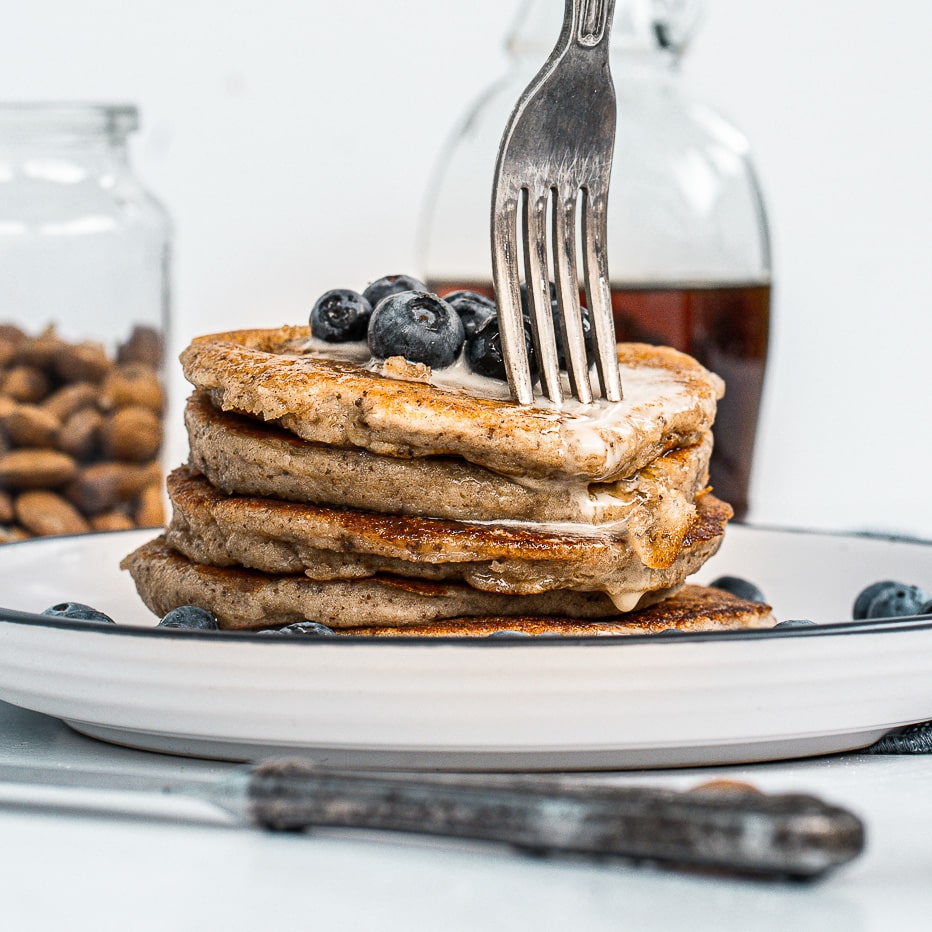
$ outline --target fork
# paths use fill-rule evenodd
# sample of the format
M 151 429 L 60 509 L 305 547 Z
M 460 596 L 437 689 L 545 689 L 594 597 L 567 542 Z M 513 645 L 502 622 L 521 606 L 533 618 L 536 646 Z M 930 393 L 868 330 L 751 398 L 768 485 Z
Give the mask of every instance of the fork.
M 533 404 L 534 393 L 522 318 L 519 278 L 518 219 L 522 221 L 525 276 L 533 342 L 543 385 L 550 400 L 559 404 L 563 397 L 550 294 L 547 237 L 548 201 L 553 198 L 552 234 L 560 328 L 572 394 L 585 405 L 593 400 L 581 313 L 576 253 L 577 213 L 580 207 L 586 296 L 594 334 L 596 366 L 603 398 L 618 402 L 622 397 L 611 305 L 606 242 L 606 211 L 616 124 L 615 95 L 609 67 L 609 36 L 615 0 L 566 0 L 564 23 L 553 53 L 516 104 L 502 139 L 495 170 L 491 223 L 493 279 L 498 304 L 502 348 L 511 395 L 521 404 Z

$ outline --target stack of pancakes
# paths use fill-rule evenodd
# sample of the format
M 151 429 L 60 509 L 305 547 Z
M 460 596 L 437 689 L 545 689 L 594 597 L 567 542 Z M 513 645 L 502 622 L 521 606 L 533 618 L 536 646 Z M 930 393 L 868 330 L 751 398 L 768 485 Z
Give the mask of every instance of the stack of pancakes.
M 212 610 L 224 628 L 268 628 L 310 619 L 350 634 L 488 634 L 497 630 L 597 634 L 770 625 L 769 609 L 682 582 L 718 549 L 731 509 L 707 492 L 711 427 L 723 383 L 689 357 L 670 349 L 633 344 L 618 347 L 625 401 L 523 407 L 510 402 L 505 383 L 465 376 L 457 367 L 439 374 L 397 358 L 374 364 L 357 346 L 324 348 L 301 326 L 268 331 L 241 331 L 198 338 L 181 354 L 185 375 L 196 388 L 186 408 L 190 461 L 167 479 L 174 514 L 166 533 L 124 560 L 146 605 L 160 615 L 183 603 Z

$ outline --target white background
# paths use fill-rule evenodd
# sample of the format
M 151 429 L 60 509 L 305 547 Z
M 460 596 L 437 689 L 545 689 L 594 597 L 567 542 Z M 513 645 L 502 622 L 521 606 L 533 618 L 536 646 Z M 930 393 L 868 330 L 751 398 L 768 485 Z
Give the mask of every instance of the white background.
M 9 99 L 122 99 L 140 104 L 144 123 L 133 150 L 138 172 L 169 207 L 177 226 L 175 349 L 196 333 L 222 328 L 300 322 L 321 290 L 416 268 L 413 242 L 426 177 L 459 113 L 508 65 L 502 44 L 520 0 L 431 0 L 328 2 L 321 0 L 159 0 L 32 0 L 6 8 L 0 33 L 0 94 Z M 708 0 L 706 22 L 683 68 L 689 81 L 749 134 L 767 200 L 774 243 L 776 295 L 771 361 L 750 519 L 766 524 L 891 531 L 932 538 L 932 499 L 925 481 L 932 458 L 927 365 L 932 334 L 932 182 L 930 178 L 932 67 L 932 5 L 924 0 Z M 173 456 L 184 456 L 179 418 L 174 417 Z

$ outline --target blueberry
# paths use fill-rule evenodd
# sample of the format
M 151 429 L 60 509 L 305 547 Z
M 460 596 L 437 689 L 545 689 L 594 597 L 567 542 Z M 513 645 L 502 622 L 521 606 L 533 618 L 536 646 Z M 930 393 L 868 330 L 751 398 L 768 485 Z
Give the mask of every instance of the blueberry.
M 561 369 L 566 370 L 566 355 L 564 350 L 560 322 L 559 307 L 555 283 L 549 282 L 552 318 L 558 354 L 558 364 Z M 590 314 L 587 307 L 581 305 L 581 322 L 587 354 L 591 356 L 593 352 L 593 334 Z M 530 318 L 530 312 L 526 285 L 522 284 L 520 288 L 521 292 L 522 311 L 529 324 Z
M 359 341 L 365 339 L 369 321 L 372 313 L 372 305 L 365 297 L 350 289 L 335 289 L 327 292 L 318 299 L 310 314 L 310 324 L 313 336 L 328 342 L 338 342 Z
M 48 608 L 41 613 L 44 615 L 82 621 L 90 621 L 115 624 L 112 618 L 86 604 L 71 602 L 57 604 Z
M 762 591 L 754 584 L 740 577 L 728 576 L 721 576 L 708 585 L 721 589 L 747 601 L 762 603 L 766 603 L 766 599 Z
M 497 631 L 493 632 L 488 635 L 489 638 L 517 638 L 530 637 L 531 635 L 527 632 L 510 629 L 502 629 Z
M 465 358 L 470 369 L 477 374 L 500 380 L 507 380 L 502 348 L 498 317 L 487 320 L 477 327 L 476 331 L 466 342 Z M 531 334 L 525 326 L 525 341 L 532 378 L 537 378 L 537 364 Z
M 404 275 L 390 275 L 381 278 L 369 284 L 363 292 L 363 296 L 370 304 L 374 308 L 386 297 L 408 291 L 428 292 L 428 288 L 424 283 L 410 276 Z
M 448 304 L 437 296 L 420 291 L 408 291 L 388 296 L 376 306 L 371 318 L 368 331 L 369 347 L 375 357 L 382 358 L 399 355 L 410 361 L 423 363 L 435 368 L 444 368 L 454 363 L 465 341 L 464 327 L 457 312 Z
M 156 627 L 163 628 L 198 630 L 217 630 L 219 626 L 214 615 L 205 609 L 192 605 L 183 605 L 173 609 L 163 616 Z
M 527 284 L 520 284 L 520 297 L 522 309 L 522 313 L 527 317 L 530 313 Z M 557 306 L 557 295 L 555 283 L 551 281 L 549 284 L 549 289 L 551 304 L 555 310 Z
M 581 306 L 581 322 L 585 345 L 588 357 L 591 357 L 593 352 L 593 336 L 591 319 L 588 308 Z M 560 368 L 566 370 L 566 358 L 563 344 L 558 311 L 554 308 L 553 313 L 553 320 L 558 351 L 558 359 Z
M 924 615 L 932 615 L 932 600 L 929 600 L 922 605 L 919 610 L 917 614 Z
M 871 601 L 867 609 L 866 620 L 907 616 L 917 614 L 925 602 L 929 601 L 929 594 L 918 587 L 899 584 L 895 584 L 880 590 Z
M 323 624 L 311 621 L 302 621 L 278 628 L 272 629 L 266 629 L 258 632 L 259 634 L 266 635 L 303 636 L 310 637 L 331 637 L 336 635 L 333 629 Z
M 883 591 L 889 588 L 903 585 L 895 581 L 887 580 L 882 580 L 874 583 L 868 586 L 859 593 L 854 603 L 852 614 L 853 620 L 861 620 L 866 618 L 868 609 L 874 598 Z
M 816 623 L 807 619 L 791 619 L 780 622 L 773 627 L 776 628 L 798 628 L 816 626 Z
M 476 292 L 462 290 L 453 292 L 444 296 L 444 300 L 456 310 L 462 320 L 467 339 L 474 334 L 479 326 L 489 319 L 497 316 L 497 306 L 493 300 Z

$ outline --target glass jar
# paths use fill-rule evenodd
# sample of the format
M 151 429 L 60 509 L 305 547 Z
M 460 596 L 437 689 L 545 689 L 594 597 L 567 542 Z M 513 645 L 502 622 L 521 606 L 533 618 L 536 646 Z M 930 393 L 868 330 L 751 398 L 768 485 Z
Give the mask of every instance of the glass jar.
M 168 312 L 170 223 L 165 211 L 132 174 L 126 137 L 139 126 L 137 108 L 130 106 L 67 104 L 0 105 L 0 541 L 164 524 L 161 459 L 165 403 L 162 370 Z
M 692 1 L 618 0 L 612 34 L 611 67 L 618 100 L 618 121 L 608 213 L 608 246 L 617 339 L 668 344 L 690 353 L 724 378 L 728 389 L 717 416 L 711 480 L 717 495 L 733 504 L 737 517 L 746 514 L 751 460 L 768 345 L 771 271 L 769 240 L 763 202 L 743 134 L 689 91 L 677 65 L 697 22 L 701 4 Z M 498 147 L 511 110 L 552 49 L 560 28 L 563 6 L 560 0 L 527 0 L 509 44 L 512 71 L 479 100 L 460 125 L 442 157 L 426 202 L 420 240 L 421 273 L 438 293 L 466 287 L 492 295 L 489 232 L 492 179 Z

